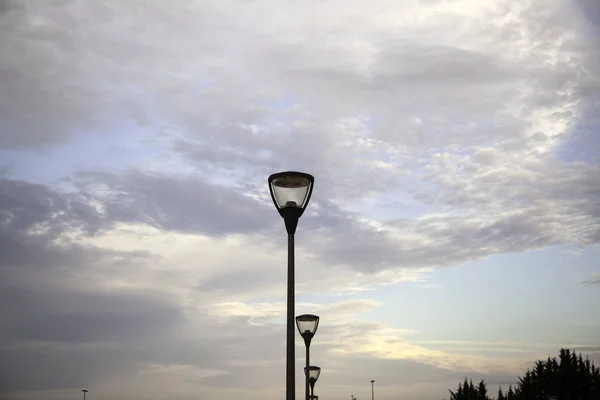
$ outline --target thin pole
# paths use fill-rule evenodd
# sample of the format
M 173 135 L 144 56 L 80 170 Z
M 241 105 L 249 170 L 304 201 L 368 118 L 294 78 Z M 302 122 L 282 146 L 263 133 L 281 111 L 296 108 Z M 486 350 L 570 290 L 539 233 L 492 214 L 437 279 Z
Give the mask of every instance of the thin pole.
M 287 351 L 286 355 L 287 360 L 286 371 L 286 400 L 295 400 L 295 347 L 294 338 L 295 328 L 294 324 L 295 314 L 295 277 L 294 266 L 295 262 L 294 255 L 294 233 L 288 235 L 288 276 L 287 299 Z
M 372 400 L 374 400 L 374 382 L 376 381 L 372 380 L 371 379 L 372 387 Z
M 309 400 L 309 376 L 310 356 L 310 346 L 308 343 L 306 346 L 306 358 L 305 379 L 305 400 Z

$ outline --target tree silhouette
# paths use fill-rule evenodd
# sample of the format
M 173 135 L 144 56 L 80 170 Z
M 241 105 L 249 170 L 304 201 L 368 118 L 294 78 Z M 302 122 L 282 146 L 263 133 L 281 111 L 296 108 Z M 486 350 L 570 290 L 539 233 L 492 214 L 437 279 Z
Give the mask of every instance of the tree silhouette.
M 502 389 L 503 388 L 499 387 L 497 398 L 497 400 L 507 400 L 503 393 Z
M 482 380 L 479 384 L 477 390 L 477 400 L 489 400 L 489 398 L 487 394 L 487 388 L 484 380 Z
M 515 394 L 513 390 L 512 385 L 509 385 L 509 390 L 507 394 L 507 400 L 515 400 Z
M 600 369 L 594 366 L 589 359 L 584 360 L 581 355 L 566 349 L 561 349 L 558 358 L 549 358 L 545 361 L 537 361 L 532 370 L 528 370 L 524 377 L 520 378 L 518 386 L 515 392 L 516 400 L 541 398 L 546 399 L 554 397 L 560 400 L 587 400 L 600 399 Z
M 464 382 L 459 384 L 458 388 L 456 392 L 450 390 L 451 400 L 491 400 L 487 395 L 487 388 L 485 382 L 482 380 L 476 388 L 472 381 L 465 378 Z
M 590 360 L 567 349 L 561 349 L 558 358 L 549 358 L 544 361 L 537 361 L 532 368 L 527 370 L 524 376 L 518 378 L 518 382 L 515 388 L 510 385 L 506 394 L 499 388 L 497 400 L 546 400 L 554 398 L 558 400 L 600 400 L 600 368 L 596 367 Z M 482 380 L 476 388 L 466 377 L 464 382 L 460 383 L 456 392 L 450 391 L 451 400 L 492 400 L 488 395 L 486 383 Z

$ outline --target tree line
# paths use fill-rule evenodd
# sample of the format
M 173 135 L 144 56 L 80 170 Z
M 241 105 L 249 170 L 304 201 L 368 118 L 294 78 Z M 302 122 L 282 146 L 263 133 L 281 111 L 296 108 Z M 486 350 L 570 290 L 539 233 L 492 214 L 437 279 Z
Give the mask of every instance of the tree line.
M 486 382 L 482 380 L 475 386 L 472 381 L 465 378 L 464 382 L 459 383 L 458 389 L 454 391 L 450 390 L 450 400 L 595 400 L 600 400 L 600 368 L 596 367 L 588 358 L 583 359 L 582 355 L 568 349 L 561 349 L 558 358 L 555 357 L 537 361 L 532 368 L 527 370 L 524 376 L 518 378 L 518 382 L 513 388 L 512 384 L 505 393 L 500 387 L 495 398 L 489 396 Z

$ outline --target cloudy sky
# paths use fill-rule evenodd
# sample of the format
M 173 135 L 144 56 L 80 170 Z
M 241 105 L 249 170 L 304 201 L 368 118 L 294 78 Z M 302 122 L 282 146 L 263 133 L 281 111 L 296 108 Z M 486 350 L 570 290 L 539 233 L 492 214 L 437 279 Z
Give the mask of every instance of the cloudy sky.
M 534 359 L 556 354 L 561 347 L 576 348 L 600 361 L 600 3 L 595 0 L 169 0 L 0 0 L 0 397 L 13 400 L 80 398 L 80 388 L 90 389 L 89 399 L 282 399 L 285 388 L 285 336 L 286 230 L 268 195 L 267 175 L 284 170 L 301 170 L 315 175 L 314 195 L 297 229 L 297 314 L 311 312 L 322 317 L 311 359 L 324 370 L 315 392 L 325 399 L 369 399 L 374 378 L 376 399 L 440 400 L 465 376 L 489 381 L 492 389 L 511 383 Z M 302 395 L 303 342 L 297 337 L 297 394 Z

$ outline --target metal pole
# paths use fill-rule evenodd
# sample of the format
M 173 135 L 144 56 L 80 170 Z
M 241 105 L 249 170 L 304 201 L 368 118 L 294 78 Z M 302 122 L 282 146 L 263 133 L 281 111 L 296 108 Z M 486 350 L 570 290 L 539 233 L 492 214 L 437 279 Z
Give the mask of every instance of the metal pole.
M 305 400 L 309 400 L 309 376 L 310 356 L 310 346 L 308 343 L 306 346 L 306 358 L 305 379 Z
M 374 400 L 374 382 L 376 381 L 372 380 L 371 379 L 372 387 L 372 400 Z
M 294 321 L 295 317 L 295 277 L 294 266 L 295 262 L 294 255 L 294 234 L 288 234 L 288 276 L 287 299 L 287 353 L 286 378 L 286 400 L 295 400 L 295 344 L 294 339 L 295 325 Z

